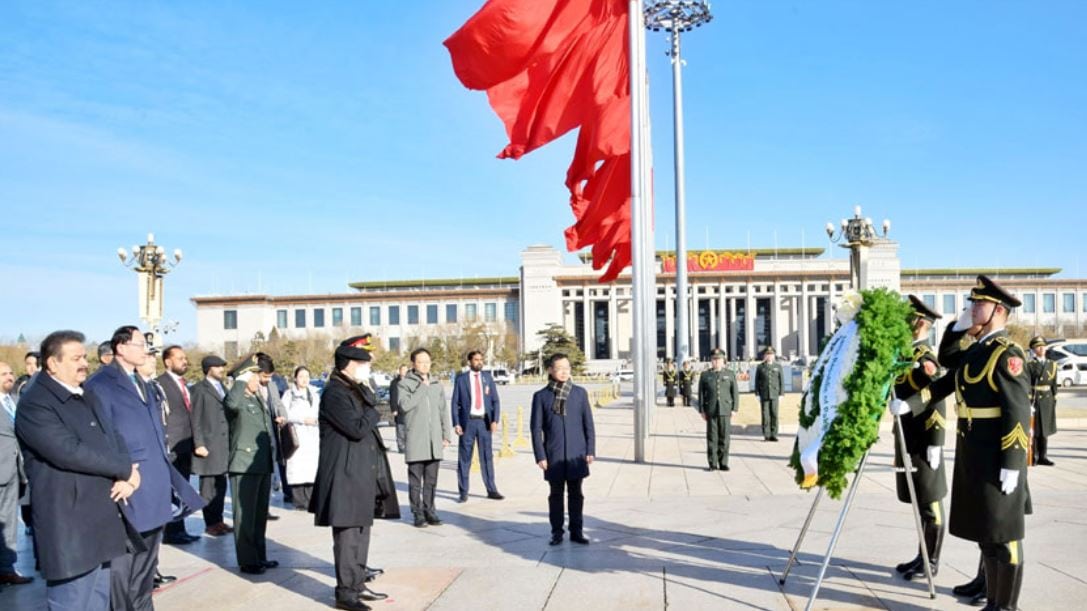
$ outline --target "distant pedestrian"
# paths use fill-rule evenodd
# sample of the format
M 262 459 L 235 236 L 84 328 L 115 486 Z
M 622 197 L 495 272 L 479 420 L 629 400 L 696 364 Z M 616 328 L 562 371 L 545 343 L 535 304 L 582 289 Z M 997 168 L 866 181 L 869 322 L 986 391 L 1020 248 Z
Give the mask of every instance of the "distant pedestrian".
M 406 436 L 403 413 L 398 406 L 398 391 L 399 383 L 406 377 L 408 370 L 408 365 L 401 364 L 398 368 L 397 376 L 390 382 L 389 389 L 389 401 L 395 425 L 395 433 L 398 452 L 404 453 L 406 444 Z
M 15 570 L 18 532 L 20 488 L 26 481 L 22 456 L 15 431 L 16 403 L 12 395 L 15 379 L 14 372 L 9 364 L 0 361 L 0 585 L 22 585 L 32 582 L 32 578 L 19 575 Z
M 25 373 L 19 376 L 15 381 L 11 394 L 17 400 L 28 386 L 39 370 L 41 361 L 40 352 L 36 351 L 30 351 L 25 354 L 24 359 L 24 365 Z
M 547 367 L 549 378 L 547 386 L 533 394 L 530 424 L 534 456 L 550 486 L 548 501 L 551 532 L 550 546 L 562 543 L 564 531 L 564 492 L 568 497 L 569 529 L 571 541 L 581 544 L 589 544 L 590 540 L 584 536 L 583 519 L 584 496 L 582 489 L 583 480 L 590 475 L 589 468 L 595 457 L 595 428 L 586 390 L 571 381 L 571 366 L 568 356 L 557 352 L 549 358 Z
M 287 460 L 286 472 L 291 488 L 291 498 L 296 509 L 308 511 L 318 465 L 320 434 L 318 425 L 319 395 L 310 384 L 310 372 L 306 367 L 300 366 L 295 369 L 291 385 L 281 398 L 286 410 L 287 421 L 293 427 L 298 439 L 298 446 L 294 452 Z
M 97 348 L 97 352 L 100 368 L 108 365 L 113 362 L 114 357 L 112 349 L 108 340 L 99 344 Z

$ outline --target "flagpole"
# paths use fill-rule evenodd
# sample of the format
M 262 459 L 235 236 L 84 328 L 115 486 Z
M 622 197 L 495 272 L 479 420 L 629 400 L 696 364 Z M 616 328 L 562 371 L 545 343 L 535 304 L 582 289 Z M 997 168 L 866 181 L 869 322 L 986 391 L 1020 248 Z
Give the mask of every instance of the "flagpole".
M 649 368 L 645 358 L 648 335 L 645 325 L 647 304 L 645 297 L 648 280 L 645 251 L 653 247 L 647 240 L 646 205 L 643 192 L 644 155 L 643 120 L 645 59 L 641 38 L 644 27 L 641 0 L 631 0 L 628 4 L 629 30 L 631 113 L 631 227 L 632 283 L 631 293 L 633 322 L 632 355 L 634 375 L 633 409 L 634 415 L 634 458 L 636 463 L 644 463 L 647 422 L 647 408 L 646 379 Z

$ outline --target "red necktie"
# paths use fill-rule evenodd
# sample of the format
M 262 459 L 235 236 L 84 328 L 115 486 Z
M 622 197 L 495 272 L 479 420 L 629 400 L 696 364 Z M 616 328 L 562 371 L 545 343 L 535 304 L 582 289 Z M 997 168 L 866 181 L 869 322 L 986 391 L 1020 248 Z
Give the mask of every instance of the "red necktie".
M 475 390 L 475 401 L 474 407 L 482 407 L 482 389 L 480 381 L 480 373 L 474 373 L 473 375 Z
M 183 378 L 178 378 L 177 381 L 181 391 L 186 409 L 191 412 L 190 398 L 187 390 L 187 386 Z

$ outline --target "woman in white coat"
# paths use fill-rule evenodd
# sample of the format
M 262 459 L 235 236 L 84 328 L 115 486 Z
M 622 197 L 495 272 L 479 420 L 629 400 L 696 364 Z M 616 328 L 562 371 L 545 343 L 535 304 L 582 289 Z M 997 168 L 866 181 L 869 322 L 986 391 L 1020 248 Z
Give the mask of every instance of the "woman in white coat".
M 282 396 L 282 402 L 286 409 L 288 422 L 293 423 L 298 439 L 298 448 L 287 461 L 287 480 L 290 484 L 295 508 L 303 511 L 308 509 L 318 464 L 320 440 L 318 422 L 319 395 L 316 389 L 310 386 L 310 372 L 303 366 L 298 366 L 294 372 L 293 381 Z

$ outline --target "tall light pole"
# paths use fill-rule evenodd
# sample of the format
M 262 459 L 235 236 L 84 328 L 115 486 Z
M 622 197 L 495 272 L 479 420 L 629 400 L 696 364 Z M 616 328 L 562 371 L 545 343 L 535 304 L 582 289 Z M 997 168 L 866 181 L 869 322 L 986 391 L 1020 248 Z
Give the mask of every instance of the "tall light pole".
M 682 83 L 681 32 L 688 32 L 712 20 L 709 2 L 705 0 L 662 0 L 647 2 L 644 8 L 646 27 L 655 32 L 664 30 L 670 33 L 671 48 L 667 55 L 671 56 L 673 84 L 676 238 L 676 318 L 675 359 L 681 364 L 690 353 L 690 339 L 688 306 L 685 201 L 684 136 L 682 101 Z
M 157 339 L 163 315 L 163 277 L 182 261 L 182 251 L 176 248 L 173 253 L 173 263 L 168 260 L 164 246 L 154 244 L 154 235 L 149 232 L 146 245 L 133 245 L 130 253 L 124 248 L 118 248 L 117 255 L 124 266 L 133 269 L 138 275 L 139 307 L 139 317 L 146 323 L 148 331 L 154 332 Z
M 861 285 L 861 257 L 862 249 L 870 247 L 878 238 L 885 238 L 889 233 L 891 222 L 885 219 L 882 223 L 882 233 L 878 234 L 870 218 L 861 217 L 861 206 L 854 206 L 854 216 L 850 219 L 841 219 L 840 224 L 840 229 L 836 230 L 833 224 L 828 222 L 825 227 L 826 234 L 832 243 L 844 242 L 839 246 L 850 249 L 850 279 L 851 287 L 855 290 L 863 290 L 868 287 Z

